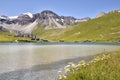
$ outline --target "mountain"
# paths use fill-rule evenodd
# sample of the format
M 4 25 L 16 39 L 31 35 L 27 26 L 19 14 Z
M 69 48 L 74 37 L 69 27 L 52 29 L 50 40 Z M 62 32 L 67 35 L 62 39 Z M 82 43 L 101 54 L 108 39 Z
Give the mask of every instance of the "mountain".
M 59 41 L 61 40 L 67 42 L 82 42 L 86 41 L 99 42 L 120 42 L 120 11 L 113 11 L 108 13 L 107 13 L 103 16 L 89 20 L 85 22 L 80 23 L 75 25 L 72 26 L 74 27 L 71 27 L 63 29 L 58 29 L 44 30 L 40 28 L 39 30 L 39 28 L 33 31 L 33 34 L 37 35 L 38 37 L 52 41 Z
M 65 28 L 70 26 L 74 24 L 75 24 L 77 19 L 71 16 L 60 16 L 53 12 L 48 10 L 44 10 L 46 11 L 41 11 L 43 12 L 39 13 L 33 15 L 33 19 L 38 21 L 39 24 L 44 24 L 45 25 L 45 29 L 52 29 L 55 28 L 53 29 L 58 28 Z
M 39 23 L 39 25 L 44 25 L 44 28 L 47 29 L 52 29 L 61 28 L 65 28 L 73 25 L 77 23 L 83 21 L 81 22 L 86 21 L 89 19 L 79 21 L 81 20 L 76 18 L 75 18 L 71 16 L 60 16 L 53 12 L 49 10 L 44 10 L 46 11 L 42 11 L 41 13 L 32 14 L 28 12 L 26 13 L 24 13 L 18 16 L 9 17 L 5 16 L 0 16 L 0 26 L 1 26 L 6 29 L 9 30 L 11 30 L 19 32 L 23 34 L 31 34 L 33 30 L 37 28 Z

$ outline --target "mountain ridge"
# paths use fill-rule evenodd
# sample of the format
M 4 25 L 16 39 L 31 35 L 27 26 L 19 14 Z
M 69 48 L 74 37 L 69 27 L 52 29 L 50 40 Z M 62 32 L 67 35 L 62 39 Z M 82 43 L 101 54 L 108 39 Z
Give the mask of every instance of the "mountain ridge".
M 53 12 L 54 11 L 47 10 L 45 10 L 39 13 L 33 14 L 29 13 L 31 12 L 24 13 L 18 16 L 9 17 L 5 16 L 0 16 L 0 26 L 1 26 L 9 30 L 19 31 L 23 33 L 32 33 L 30 32 L 35 28 L 37 27 L 37 24 L 43 24 L 45 25 L 45 29 L 61 28 L 65 28 L 75 24 L 79 22 L 83 22 L 89 20 L 87 19 L 83 19 L 85 20 L 75 18 L 71 16 L 60 16 Z M 32 24 L 34 24 L 35 22 L 35 25 L 32 25 L 32 30 L 28 31 L 28 29 L 27 32 L 25 32 L 26 30 L 24 30 L 29 28 L 28 27 Z

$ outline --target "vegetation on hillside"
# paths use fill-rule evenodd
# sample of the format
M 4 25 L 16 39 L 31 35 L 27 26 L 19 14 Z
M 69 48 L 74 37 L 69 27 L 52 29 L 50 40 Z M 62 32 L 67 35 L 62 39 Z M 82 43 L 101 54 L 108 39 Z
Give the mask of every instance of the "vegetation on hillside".
M 120 13 L 118 12 L 111 12 L 113 13 L 109 13 L 101 17 L 90 20 L 86 22 L 81 23 L 73 26 L 74 27 L 69 27 L 65 29 L 52 29 L 44 30 L 46 29 L 41 29 L 41 26 L 37 27 L 39 28 L 35 30 L 34 29 L 33 34 L 36 33 L 37 33 L 36 35 L 42 38 L 44 38 L 52 41 L 56 41 L 63 40 L 67 42 L 71 42 L 78 41 L 82 42 L 87 40 L 95 42 L 119 42 L 120 40 Z
M 120 78 L 120 51 L 116 51 L 116 52 L 103 53 L 103 54 L 98 55 L 91 61 L 87 63 L 85 61 L 81 61 L 78 65 L 73 64 L 73 63 L 68 65 L 63 69 L 65 69 L 65 73 L 67 74 L 63 75 L 61 72 L 62 71 L 58 71 L 60 72 L 59 78 L 61 80 L 119 80 Z
M 14 37 L 14 33 L 4 32 L 0 32 L 0 42 L 32 42 L 30 41 L 34 42 L 29 38 L 19 37 Z

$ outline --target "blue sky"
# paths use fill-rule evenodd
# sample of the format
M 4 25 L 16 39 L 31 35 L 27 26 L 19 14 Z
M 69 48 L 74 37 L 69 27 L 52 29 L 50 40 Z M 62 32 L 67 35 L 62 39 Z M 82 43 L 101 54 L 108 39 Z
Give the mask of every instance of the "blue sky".
M 51 10 L 59 15 L 72 16 L 79 18 L 88 17 L 95 17 L 99 12 L 104 11 L 102 12 L 107 12 L 112 10 L 116 10 L 120 9 L 120 0 L 1 0 L 0 3 L 0 15 L 4 15 L 2 14 L 9 16 L 14 16 L 19 15 L 26 12 L 37 13 L 38 13 L 44 10 Z

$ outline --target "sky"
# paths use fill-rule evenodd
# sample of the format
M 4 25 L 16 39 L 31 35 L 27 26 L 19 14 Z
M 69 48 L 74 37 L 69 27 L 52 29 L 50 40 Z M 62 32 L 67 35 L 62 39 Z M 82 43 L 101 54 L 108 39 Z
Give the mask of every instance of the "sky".
M 120 10 L 120 0 L 0 0 L 0 15 L 13 16 L 19 15 L 23 13 L 29 12 L 34 14 L 35 13 L 39 13 L 44 10 L 50 10 L 58 14 L 59 15 L 68 16 L 72 16 L 78 18 L 90 17 L 93 18 L 100 12 L 108 12 L 112 10 Z

